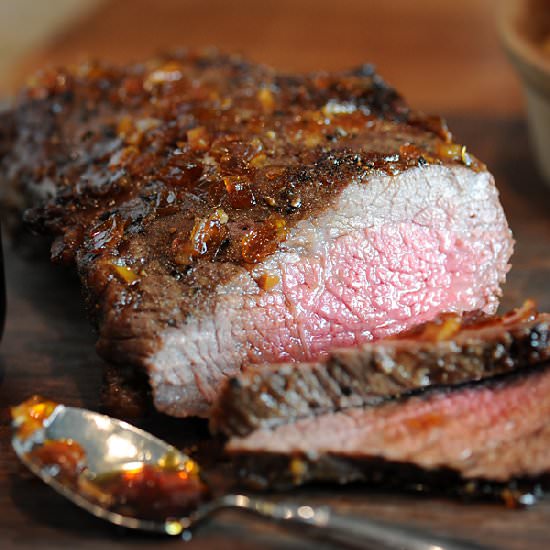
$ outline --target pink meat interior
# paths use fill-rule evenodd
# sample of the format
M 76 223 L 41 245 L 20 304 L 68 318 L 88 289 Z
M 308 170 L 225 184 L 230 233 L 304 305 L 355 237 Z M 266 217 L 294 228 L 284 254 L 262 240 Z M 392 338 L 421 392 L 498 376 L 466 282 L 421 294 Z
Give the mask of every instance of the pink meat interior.
M 491 176 L 487 172 L 475 173 L 468 170 L 432 167 L 422 170 L 411 170 L 394 178 L 371 179 L 367 184 L 351 185 L 344 191 L 339 202 L 318 218 L 300 222 L 277 253 L 217 291 L 213 305 L 205 315 L 190 318 L 185 328 L 168 329 L 161 336 L 161 349 L 151 358 L 149 368 L 157 408 L 171 414 L 180 415 L 195 414 L 206 415 L 224 379 L 249 364 L 305 361 L 318 358 L 335 348 L 351 346 L 391 335 L 433 318 L 441 312 L 460 312 L 480 309 L 490 314 L 496 310 L 513 243 Z M 264 274 L 278 277 L 278 284 L 271 290 L 261 290 L 256 282 Z

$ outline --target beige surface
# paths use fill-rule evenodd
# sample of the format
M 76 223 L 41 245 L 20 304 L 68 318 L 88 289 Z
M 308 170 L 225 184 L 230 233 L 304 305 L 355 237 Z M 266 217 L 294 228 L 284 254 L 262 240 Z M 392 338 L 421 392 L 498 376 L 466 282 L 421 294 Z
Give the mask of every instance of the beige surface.
M 35 48 L 41 47 L 54 35 L 65 26 L 75 24 L 80 18 L 85 16 L 103 0 L 0 0 L 0 93 L 4 92 L 10 72 L 19 60 Z

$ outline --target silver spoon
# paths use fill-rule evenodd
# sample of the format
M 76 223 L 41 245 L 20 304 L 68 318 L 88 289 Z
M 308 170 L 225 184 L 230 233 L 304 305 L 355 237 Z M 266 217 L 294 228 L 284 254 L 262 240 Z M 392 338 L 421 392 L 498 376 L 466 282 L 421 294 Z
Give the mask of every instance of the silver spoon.
M 478 549 L 484 548 L 471 543 L 437 536 L 415 529 L 362 518 L 344 517 L 336 514 L 328 507 L 276 503 L 243 494 L 226 495 L 202 504 L 186 517 L 151 520 L 137 518 L 112 511 L 85 492 L 59 478 L 56 471 L 33 458 L 32 451 L 48 440 L 75 440 L 86 452 L 87 472 L 98 475 L 119 471 L 131 463 L 158 465 L 167 455 L 183 464 L 192 460 L 170 445 L 148 433 L 122 421 L 84 409 L 57 405 L 34 432 L 23 436 L 21 432 L 21 417 L 14 420 L 15 435 L 12 440 L 13 447 L 20 460 L 35 474 L 59 493 L 97 517 L 123 527 L 176 536 L 186 539 L 190 538 L 190 529 L 216 512 L 228 508 L 240 509 L 282 523 L 291 523 L 321 529 L 324 537 L 360 548 L 374 548 L 392 550 L 453 550 Z

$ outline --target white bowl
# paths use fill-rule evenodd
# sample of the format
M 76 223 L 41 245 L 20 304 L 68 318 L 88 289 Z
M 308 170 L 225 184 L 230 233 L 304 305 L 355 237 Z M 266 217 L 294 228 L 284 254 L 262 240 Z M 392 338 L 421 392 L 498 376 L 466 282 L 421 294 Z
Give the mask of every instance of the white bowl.
M 550 44 L 550 0 L 507 0 L 503 2 L 499 19 L 499 29 L 506 51 L 521 78 L 526 99 L 531 142 L 540 168 L 548 184 L 550 184 L 550 48 L 543 49 L 544 42 Z

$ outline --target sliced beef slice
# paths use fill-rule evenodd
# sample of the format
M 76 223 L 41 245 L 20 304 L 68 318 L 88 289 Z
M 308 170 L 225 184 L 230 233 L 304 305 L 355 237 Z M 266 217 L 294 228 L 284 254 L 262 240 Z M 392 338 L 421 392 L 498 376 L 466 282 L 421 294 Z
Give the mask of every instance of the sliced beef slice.
M 519 478 L 532 479 L 550 472 L 550 456 L 547 451 L 550 440 L 550 369 L 545 367 L 506 377 L 499 377 L 472 386 L 420 396 L 414 396 L 400 402 L 389 402 L 378 407 L 358 408 L 301 420 L 272 429 L 257 430 L 243 438 L 231 438 L 226 449 L 255 481 L 300 483 L 315 479 L 332 481 L 375 480 L 378 472 L 391 467 L 395 471 L 412 466 L 422 472 L 434 473 L 453 472 L 463 480 L 482 480 L 500 483 Z
M 367 66 L 343 73 L 284 76 L 234 56 L 191 52 L 160 57 L 144 64 L 118 68 L 92 63 L 69 70 L 45 71 L 21 94 L 10 118 L 9 148 L 1 147 L 2 195 L 19 196 L 29 226 L 52 237 L 53 260 L 76 263 L 99 334 L 98 352 L 110 361 L 147 369 L 157 409 L 175 416 L 207 415 L 223 380 L 247 364 L 316 360 L 330 349 L 383 338 L 435 317 L 439 312 L 495 311 L 512 250 L 512 240 L 493 179 L 484 166 L 453 140 L 441 120 L 417 114 Z
M 522 308 L 503 317 L 461 318 L 455 315 L 446 315 L 414 332 L 348 349 L 334 351 L 325 359 L 316 363 L 269 365 L 251 368 L 228 380 L 224 385 L 211 416 L 211 429 L 226 435 L 245 435 L 257 428 L 274 426 L 301 418 L 352 407 L 378 404 L 386 399 L 434 385 L 449 385 L 472 381 L 538 364 L 550 359 L 550 314 L 536 314 L 531 303 Z

